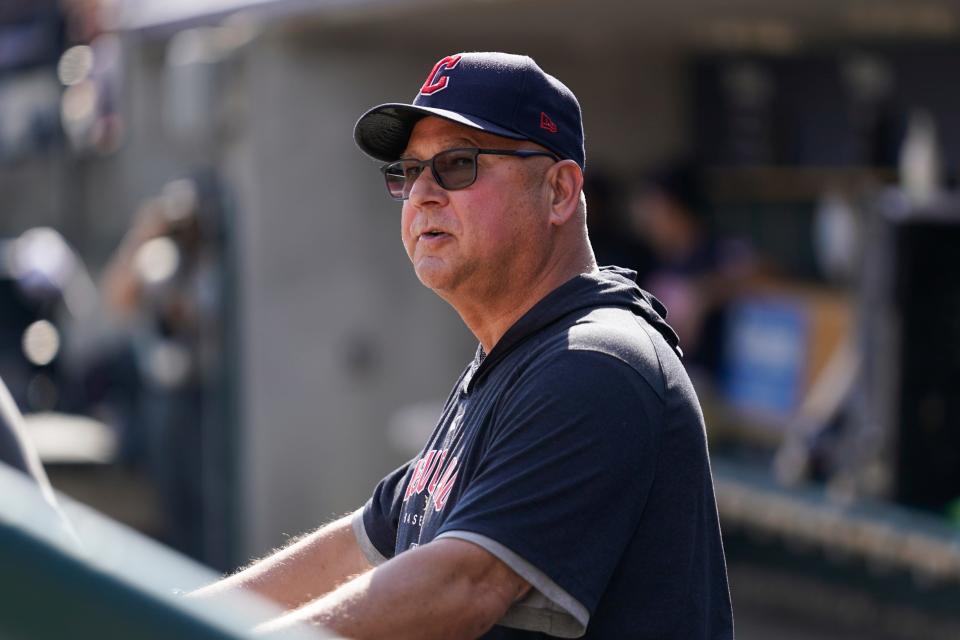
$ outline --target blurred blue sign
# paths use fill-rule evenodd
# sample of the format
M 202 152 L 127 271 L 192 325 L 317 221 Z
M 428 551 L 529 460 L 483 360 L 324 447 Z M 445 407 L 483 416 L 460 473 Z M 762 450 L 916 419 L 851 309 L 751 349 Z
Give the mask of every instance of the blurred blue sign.
M 724 392 L 730 403 L 738 409 L 784 418 L 794 411 L 801 397 L 806 371 L 806 347 L 809 335 L 808 315 L 800 302 L 784 299 L 754 299 L 741 302 L 734 306 L 730 313 L 723 381 Z

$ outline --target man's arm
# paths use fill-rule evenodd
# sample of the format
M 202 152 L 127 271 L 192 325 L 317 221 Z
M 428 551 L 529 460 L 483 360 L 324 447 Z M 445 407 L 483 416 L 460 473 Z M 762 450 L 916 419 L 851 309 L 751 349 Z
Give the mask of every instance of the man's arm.
M 374 569 L 352 580 L 335 591 L 293 612 L 258 627 L 260 633 L 280 632 L 296 622 L 319 623 L 336 632 L 358 640 L 389 637 L 394 640 L 409 638 L 438 639 L 476 638 L 495 624 L 512 604 L 529 592 L 530 585 L 505 564 L 483 548 L 459 539 L 443 538 L 405 552 Z
M 351 514 L 325 526 L 272 555 L 225 579 L 191 593 L 190 598 L 211 598 L 227 592 L 242 589 L 258 593 L 288 609 L 296 608 L 334 590 L 338 586 L 353 577 L 366 572 L 372 568 L 362 552 L 351 526 Z

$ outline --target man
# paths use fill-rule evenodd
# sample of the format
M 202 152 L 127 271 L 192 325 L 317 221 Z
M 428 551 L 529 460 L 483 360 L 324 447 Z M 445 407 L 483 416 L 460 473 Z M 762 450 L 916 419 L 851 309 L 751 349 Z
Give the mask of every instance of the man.
M 732 621 L 724 561 L 700 408 L 679 359 L 677 341 L 658 302 L 638 288 L 630 271 L 597 267 L 587 236 L 582 188 L 585 159 L 580 108 L 572 92 L 526 57 L 495 53 L 465 53 L 443 58 L 433 67 L 413 104 L 384 104 L 365 113 L 356 124 L 355 140 L 368 155 L 388 163 L 383 170 L 390 196 L 402 201 L 401 236 L 418 278 L 455 308 L 481 345 L 455 385 L 431 439 L 417 458 L 386 477 L 363 508 L 208 590 L 238 587 L 255 589 L 293 611 L 262 629 L 279 630 L 294 621 L 317 621 L 351 638 L 524 638 L 547 637 L 629 638 L 731 638 Z

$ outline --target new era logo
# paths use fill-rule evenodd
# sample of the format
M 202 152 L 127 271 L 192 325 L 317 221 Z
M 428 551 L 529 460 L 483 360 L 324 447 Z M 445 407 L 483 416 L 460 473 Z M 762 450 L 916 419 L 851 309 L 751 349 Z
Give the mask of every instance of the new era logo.
M 540 127 L 552 133 L 557 133 L 558 129 L 557 125 L 551 119 L 545 112 L 541 112 Z

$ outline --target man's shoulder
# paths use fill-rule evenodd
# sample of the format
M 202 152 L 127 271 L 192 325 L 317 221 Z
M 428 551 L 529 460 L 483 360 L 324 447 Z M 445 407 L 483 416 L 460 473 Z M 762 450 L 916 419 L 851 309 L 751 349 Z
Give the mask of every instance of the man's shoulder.
M 598 307 L 578 317 L 562 333 L 560 341 L 554 343 L 550 359 L 573 362 L 589 354 L 602 354 L 625 365 L 640 375 L 661 399 L 664 395 L 665 383 L 656 341 L 659 335 L 640 318 L 627 309 L 612 307 Z

